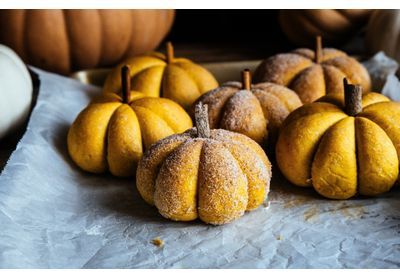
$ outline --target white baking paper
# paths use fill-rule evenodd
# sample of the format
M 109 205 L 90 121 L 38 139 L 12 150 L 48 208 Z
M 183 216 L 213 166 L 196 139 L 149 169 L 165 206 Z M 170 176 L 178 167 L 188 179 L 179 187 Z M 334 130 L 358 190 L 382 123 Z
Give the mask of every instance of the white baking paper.
M 400 266 L 400 190 L 396 189 L 378 198 L 365 198 L 359 197 L 345 201 L 335 201 L 322 198 L 311 189 L 299 188 L 285 183 L 274 164 L 273 171 L 272 191 L 265 205 L 230 224 L 222 226 L 213 226 L 197 221 L 187 223 L 170 221 L 161 217 L 154 208 L 148 205 L 138 196 L 133 179 L 117 179 L 107 175 L 99 176 L 86 173 L 80 170 L 71 162 L 66 149 L 67 130 L 76 116 L 96 94 L 100 94 L 100 89 L 84 85 L 67 78 L 37 70 L 42 83 L 37 104 L 32 114 L 26 133 L 17 147 L 0 177 L 0 267 L 5 268 L 312 268 L 394 268 Z M 150 242 L 158 236 L 165 244 L 161 249 Z
M 386 54 L 382 51 L 376 54 L 371 58 L 363 63 L 368 70 L 371 77 L 372 85 L 372 91 L 382 93 L 390 98 L 395 101 L 400 101 L 400 83 L 396 73 L 399 67 L 397 61 L 385 55 Z

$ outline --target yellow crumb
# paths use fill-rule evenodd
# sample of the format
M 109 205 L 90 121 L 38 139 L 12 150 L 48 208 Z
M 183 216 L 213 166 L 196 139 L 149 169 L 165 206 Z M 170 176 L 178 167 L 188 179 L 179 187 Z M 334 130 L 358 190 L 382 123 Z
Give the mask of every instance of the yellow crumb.
M 160 247 L 160 248 L 164 246 L 164 241 L 162 240 L 158 237 L 156 239 L 155 237 L 152 241 L 152 245 L 153 244 L 158 247 Z

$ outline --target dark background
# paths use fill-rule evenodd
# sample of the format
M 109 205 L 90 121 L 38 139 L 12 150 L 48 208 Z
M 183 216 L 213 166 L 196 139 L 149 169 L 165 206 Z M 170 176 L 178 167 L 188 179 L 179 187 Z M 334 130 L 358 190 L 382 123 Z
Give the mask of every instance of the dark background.
M 175 44 L 176 51 L 180 56 L 195 57 L 198 62 L 237 60 L 252 59 L 261 59 L 275 53 L 288 51 L 296 47 L 287 40 L 279 25 L 278 18 L 278 14 L 279 10 L 246 10 L 246 13 L 241 10 L 177 10 L 174 24 L 170 33 L 167 38 Z

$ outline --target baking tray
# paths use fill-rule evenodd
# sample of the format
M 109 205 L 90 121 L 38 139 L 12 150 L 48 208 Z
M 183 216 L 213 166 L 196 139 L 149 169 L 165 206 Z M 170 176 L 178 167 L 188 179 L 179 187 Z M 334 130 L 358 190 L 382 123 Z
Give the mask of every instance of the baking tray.
M 241 71 L 245 69 L 249 69 L 253 72 L 262 60 L 247 60 L 245 61 L 234 61 L 226 62 L 206 63 L 200 64 L 210 71 L 220 83 L 233 80 L 239 80 Z M 83 83 L 88 84 L 99 86 L 103 86 L 105 79 L 112 68 L 101 68 L 97 69 L 90 69 L 78 71 L 71 74 L 71 77 L 80 81 Z

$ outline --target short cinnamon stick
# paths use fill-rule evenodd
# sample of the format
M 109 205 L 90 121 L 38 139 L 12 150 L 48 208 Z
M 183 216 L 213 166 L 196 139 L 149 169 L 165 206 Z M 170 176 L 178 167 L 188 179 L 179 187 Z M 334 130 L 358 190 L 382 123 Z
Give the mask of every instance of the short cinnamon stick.
M 125 103 L 129 103 L 130 97 L 131 85 L 130 68 L 128 65 L 124 65 L 121 70 L 121 76 L 122 90 L 122 94 L 123 102 Z
M 199 102 L 195 107 L 195 125 L 197 129 L 197 131 L 198 137 L 205 138 L 209 138 L 210 136 L 210 131 L 208 115 L 208 105 L 201 102 Z
M 249 69 L 246 69 L 242 71 L 242 89 L 246 90 L 250 90 L 251 88 L 251 73 Z
M 321 36 L 316 36 L 315 49 L 315 63 L 320 64 L 322 61 L 322 55 L 323 57 L 322 50 L 322 40 Z
M 173 46 L 171 42 L 167 42 L 166 45 L 166 60 L 168 64 L 172 63 L 174 59 L 174 50 Z
M 355 116 L 362 111 L 362 86 L 358 85 L 349 84 L 347 79 L 345 77 L 343 80 L 344 89 L 345 103 L 345 111 L 348 115 L 353 116 Z

